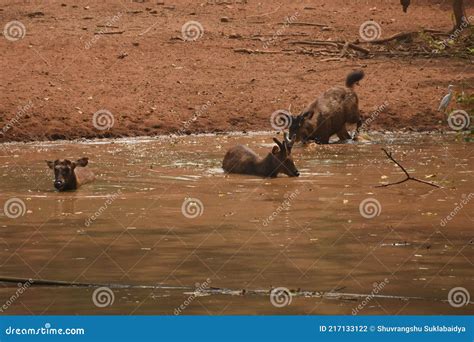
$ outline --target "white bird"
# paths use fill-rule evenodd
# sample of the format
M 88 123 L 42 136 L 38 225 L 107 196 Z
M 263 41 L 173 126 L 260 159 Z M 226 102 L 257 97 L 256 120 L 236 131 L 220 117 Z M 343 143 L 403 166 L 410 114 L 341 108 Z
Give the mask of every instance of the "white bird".
M 449 85 L 448 88 L 448 94 L 444 96 L 440 103 L 438 110 L 439 111 L 446 112 L 447 107 L 448 107 L 450 102 L 452 98 L 452 91 L 454 87 L 453 85 Z

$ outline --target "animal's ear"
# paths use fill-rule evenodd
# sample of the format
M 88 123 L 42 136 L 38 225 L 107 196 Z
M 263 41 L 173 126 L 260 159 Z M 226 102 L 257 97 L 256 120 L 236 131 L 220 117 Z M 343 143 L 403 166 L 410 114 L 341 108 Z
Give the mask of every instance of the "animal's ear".
M 88 158 L 86 157 L 82 157 L 84 158 L 79 159 L 75 162 L 73 163 L 75 167 L 76 166 L 84 167 L 88 165 Z
M 281 151 L 280 150 L 278 146 L 273 146 L 272 150 L 272 154 L 276 155 L 277 154 Z
M 55 161 L 51 161 L 45 160 L 45 161 L 50 169 L 53 169 L 55 165 Z

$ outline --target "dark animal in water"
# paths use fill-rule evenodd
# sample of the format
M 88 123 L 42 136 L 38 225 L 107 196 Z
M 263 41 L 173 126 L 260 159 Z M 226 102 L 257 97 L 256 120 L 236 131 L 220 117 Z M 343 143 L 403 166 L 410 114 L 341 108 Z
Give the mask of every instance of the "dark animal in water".
M 347 76 L 345 86 L 335 86 L 326 91 L 322 94 L 313 102 L 298 116 L 291 116 L 290 123 L 289 133 L 296 136 L 296 140 L 306 142 L 312 140 L 323 144 L 327 144 L 331 136 L 336 133 L 341 140 L 351 139 L 351 135 L 346 130 L 346 123 L 357 124 L 357 129 L 361 126 L 362 122 L 358 106 L 358 98 L 353 86 L 363 79 L 364 75 L 363 71 L 354 71 Z
M 91 182 L 96 178 L 93 172 L 89 170 L 84 168 L 88 163 L 88 158 L 83 157 L 74 162 L 66 159 L 62 160 L 46 161 L 47 165 L 54 171 L 55 178 L 54 183 L 54 187 L 59 191 L 75 190 L 84 184 Z
M 291 177 L 295 177 L 299 176 L 299 172 L 297 169 L 291 156 L 291 150 L 295 140 L 295 136 L 290 140 L 285 132 L 283 142 L 281 142 L 277 139 L 273 138 L 274 142 L 278 145 L 273 147 L 272 151 L 264 158 L 259 157 L 257 154 L 247 147 L 242 145 L 238 145 L 229 149 L 224 158 L 223 163 L 223 169 L 228 173 L 233 173 L 255 175 L 263 177 L 277 177 L 278 173 L 283 173 Z

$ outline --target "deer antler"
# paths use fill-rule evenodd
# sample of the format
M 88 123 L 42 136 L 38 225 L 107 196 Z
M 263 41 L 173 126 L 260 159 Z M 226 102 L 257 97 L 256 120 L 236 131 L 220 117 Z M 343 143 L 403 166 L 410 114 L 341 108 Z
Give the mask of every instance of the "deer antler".
M 273 140 L 277 145 L 280 149 L 282 151 L 284 148 L 284 143 L 282 144 L 277 138 L 273 138 Z
M 296 139 L 296 134 L 293 135 L 291 139 L 292 140 L 288 139 L 288 135 L 285 131 L 284 136 L 284 142 L 286 147 L 289 153 Z

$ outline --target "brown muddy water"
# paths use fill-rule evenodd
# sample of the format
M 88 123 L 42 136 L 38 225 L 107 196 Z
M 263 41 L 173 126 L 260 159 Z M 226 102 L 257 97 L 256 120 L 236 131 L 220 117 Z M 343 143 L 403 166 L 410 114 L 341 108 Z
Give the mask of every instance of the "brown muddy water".
M 0 277 L 15 277 L 52 280 L 86 284 L 75 286 L 33 283 L 0 283 L 0 307 L 3 314 L 381 314 L 474 314 L 473 152 L 472 144 L 464 142 L 455 135 L 418 135 L 374 134 L 370 143 L 294 147 L 293 155 L 301 176 L 297 178 L 262 179 L 253 176 L 225 175 L 220 168 L 226 149 L 238 143 L 247 144 L 262 156 L 272 148 L 272 134 L 258 133 L 251 135 L 167 137 L 145 139 L 7 144 L 0 147 Z M 53 190 L 52 173 L 43 160 L 61 158 L 76 159 L 83 156 L 90 157 L 89 168 L 97 173 L 97 180 L 74 192 L 58 193 Z M 378 184 L 403 179 L 403 173 L 381 152 L 381 147 L 388 148 L 413 176 L 442 185 L 440 189 L 411 181 L 387 188 L 374 188 Z M 277 286 L 289 289 L 291 296 L 283 290 L 274 297 L 268 292 Z

